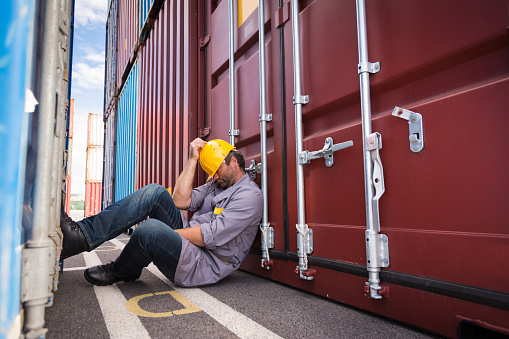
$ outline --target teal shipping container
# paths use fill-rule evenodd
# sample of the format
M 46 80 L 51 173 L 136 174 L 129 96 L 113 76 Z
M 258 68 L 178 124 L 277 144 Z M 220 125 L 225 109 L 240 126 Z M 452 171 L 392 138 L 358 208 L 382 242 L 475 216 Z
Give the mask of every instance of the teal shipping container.
M 0 122 L 0 146 L 4 163 L 0 170 L 2 180 L 0 184 L 0 196 L 2 200 L 0 207 L 0 250 L 2 263 L 0 267 L 0 274 L 3 280 L 0 286 L 0 337 L 4 337 L 9 334 L 20 333 L 14 327 L 20 323 L 20 302 L 21 268 L 22 230 L 21 219 L 25 170 L 27 137 L 27 115 L 25 111 L 25 98 L 27 59 L 29 32 L 29 27 L 33 22 L 33 3 L 29 1 L 4 1 L 0 6 L 0 34 L 2 43 L 0 47 L 0 53 L 2 60 L 0 67 L 1 107 Z
M 140 8 L 139 12 L 140 12 L 139 25 L 140 33 L 147 19 L 154 0 L 140 0 Z
M 138 68 L 137 63 L 135 63 L 120 94 L 117 115 L 117 150 L 116 154 L 115 187 L 115 202 L 134 192 L 135 188 L 136 145 L 136 138 L 138 103 Z

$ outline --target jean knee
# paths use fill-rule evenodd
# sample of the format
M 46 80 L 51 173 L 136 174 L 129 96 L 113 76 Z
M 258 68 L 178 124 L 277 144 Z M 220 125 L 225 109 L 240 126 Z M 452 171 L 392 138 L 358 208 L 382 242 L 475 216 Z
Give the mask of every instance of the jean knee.
M 140 189 L 144 191 L 144 193 L 160 195 L 162 191 L 168 191 L 162 185 L 154 183 L 152 183 L 147 185 Z
M 151 246 L 150 244 L 156 244 L 163 245 L 168 243 L 172 243 L 179 239 L 175 239 L 180 237 L 174 230 L 164 223 L 156 219 L 150 219 L 150 218 L 143 222 L 136 228 L 131 236 L 132 239 L 138 241 L 140 245 L 144 245 Z

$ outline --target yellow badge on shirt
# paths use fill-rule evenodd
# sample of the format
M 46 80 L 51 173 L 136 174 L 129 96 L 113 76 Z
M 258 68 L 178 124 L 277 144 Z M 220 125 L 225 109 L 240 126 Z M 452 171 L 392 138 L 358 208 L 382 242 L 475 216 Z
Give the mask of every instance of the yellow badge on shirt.
M 214 214 L 218 215 L 219 214 L 223 211 L 224 211 L 225 208 L 217 208 L 217 206 L 214 210 Z

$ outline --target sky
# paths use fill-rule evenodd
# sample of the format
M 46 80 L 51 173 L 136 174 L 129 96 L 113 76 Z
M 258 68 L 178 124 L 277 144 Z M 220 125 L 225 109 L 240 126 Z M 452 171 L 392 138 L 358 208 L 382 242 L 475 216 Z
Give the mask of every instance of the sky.
M 71 96 L 74 101 L 74 119 L 73 142 L 71 174 L 71 194 L 85 194 L 86 155 L 88 113 L 103 114 L 104 96 L 104 73 L 105 51 L 105 35 L 108 0 L 75 0 L 74 29 Z

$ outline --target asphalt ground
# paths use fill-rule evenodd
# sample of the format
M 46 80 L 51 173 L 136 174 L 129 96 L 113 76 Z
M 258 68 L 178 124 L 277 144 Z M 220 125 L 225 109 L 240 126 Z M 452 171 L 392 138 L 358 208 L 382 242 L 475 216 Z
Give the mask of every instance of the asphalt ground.
M 90 285 L 83 276 L 84 269 L 97 264 L 110 262 L 116 258 L 130 237 L 124 234 L 89 253 L 83 253 L 64 261 L 64 270 L 60 276 L 58 288 L 54 296 L 53 306 L 46 308 L 47 338 L 286 338 L 438 338 L 429 333 L 294 288 L 241 271 L 235 272 L 215 285 L 198 288 L 177 288 L 152 265 L 144 270 L 138 281 L 101 287 Z

